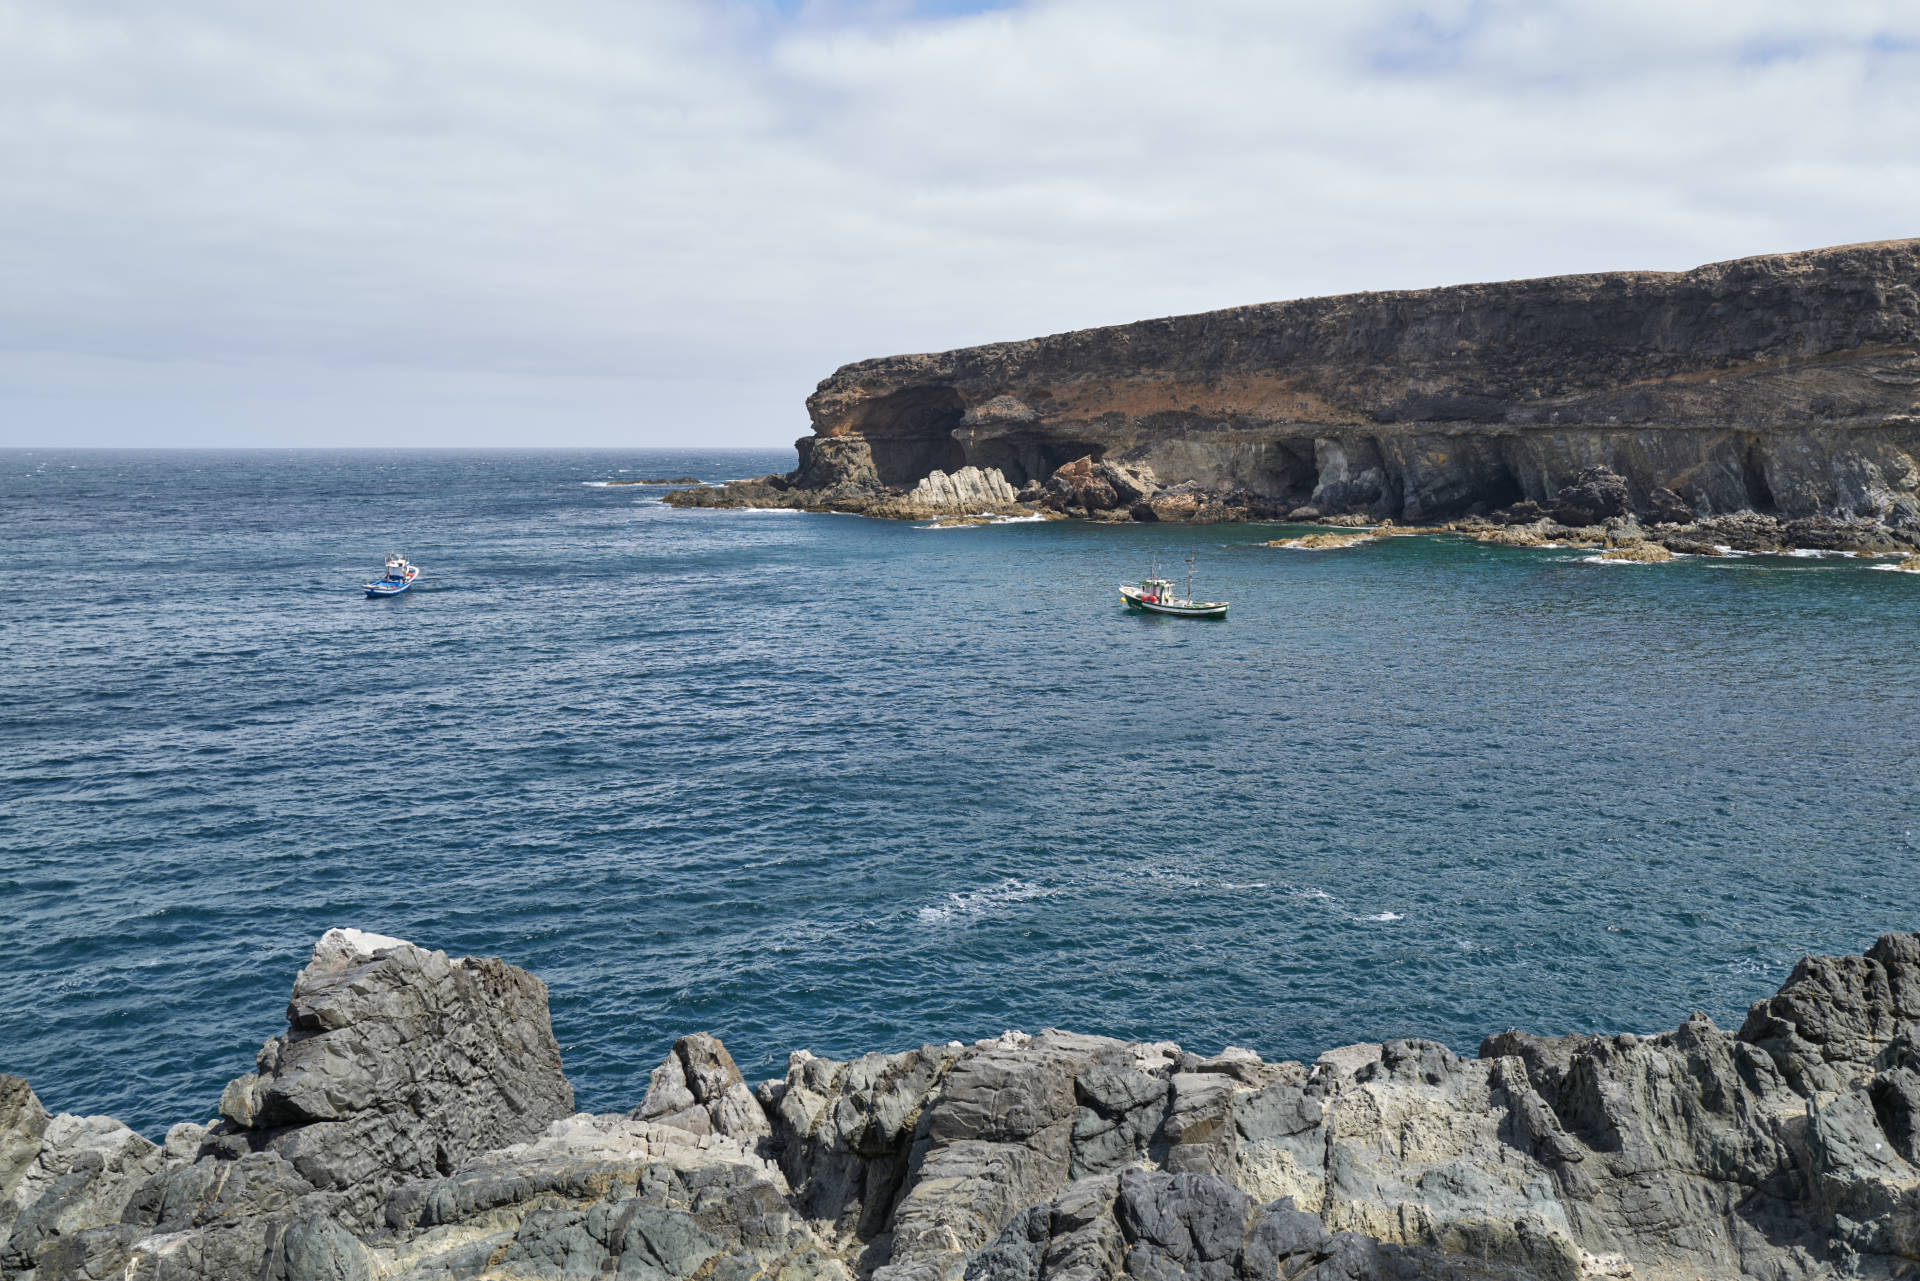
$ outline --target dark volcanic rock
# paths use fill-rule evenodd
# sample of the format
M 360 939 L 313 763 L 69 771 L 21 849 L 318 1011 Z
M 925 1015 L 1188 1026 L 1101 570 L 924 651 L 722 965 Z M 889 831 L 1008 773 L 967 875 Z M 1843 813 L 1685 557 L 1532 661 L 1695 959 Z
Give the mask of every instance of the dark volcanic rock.
M 1150 470 L 1082 457 L 1059 467 L 1047 478 L 1038 495 L 1041 505 L 1060 511 L 1079 509 L 1090 513 L 1121 509 L 1132 510 L 1154 496 L 1160 486 Z
M 1688 524 L 1694 521 L 1697 515 L 1693 507 L 1672 490 L 1664 486 L 1655 486 L 1649 494 L 1645 507 L 1645 514 L 1649 520 L 1658 523 Z
M 1123 505 L 1123 499 L 1118 489 L 1103 472 L 1097 471 L 1094 461 L 1088 456 L 1062 465 L 1045 481 L 1043 503 L 1058 510 L 1078 508 L 1089 512 L 1109 510 Z M 1130 507 L 1132 499 L 1124 504 Z
M 1474 1059 L 1417 1039 L 1341 1047 L 1310 1065 L 1050 1031 L 836 1062 L 796 1052 L 784 1077 L 749 1093 L 724 1045 L 702 1034 L 677 1041 L 632 1115 L 572 1116 L 537 981 L 498 961 L 454 960 L 394 940 L 330 931 L 296 985 L 289 1029 L 227 1093 L 221 1125 L 176 1127 L 161 1148 L 105 1118 L 50 1117 L 17 1078 L 0 1077 L 0 1269 L 38 1281 L 115 1276 L 137 1281 L 415 1281 L 602 1277 L 678 1281 L 954 1281 L 1050 1281 L 1113 1278 L 1516 1281 L 1638 1277 L 1893 1278 L 1912 1274 L 1920 1244 L 1920 935 L 1887 935 L 1860 957 L 1810 957 L 1731 1034 L 1698 1014 L 1665 1035 L 1490 1036 Z
M 545 987 L 530 974 L 492 958 L 451 959 L 402 941 L 350 930 L 332 930 L 321 939 L 293 987 L 286 1034 L 268 1041 L 257 1056 L 258 1071 L 231 1082 L 220 1100 L 225 1119 L 162 1168 L 156 1159 L 126 1189 L 114 1216 L 133 1238 L 114 1242 L 122 1252 L 134 1246 L 129 1276 L 367 1276 L 358 1234 L 373 1226 L 388 1191 L 404 1181 L 446 1173 L 492 1149 L 539 1135 L 573 1106 L 549 1023 Z
M 222 1155 L 267 1150 L 282 1157 L 313 1186 L 372 1204 L 393 1180 L 444 1173 L 483 1151 L 540 1134 L 550 1121 L 571 1113 L 573 1098 L 549 1024 L 545 986 L 526 972 L 489 957 L 454 960 L 403 941 L 336 929 L 322 938 L 296 982 L 288 1008 L 288 1032 L 265 1043 L 257 1058 L 259 1071 L 231 1082 L 221 1099 L 227 1125 L 209 1144 Z
M 1549 514 L 1561 524 L 1571 527 L 1599 526 L 1609 519 L 1626 515 L 1630 509 L 1626 479 L 1605 465 L 1583 469 L 1569 485 L 1556 492 Z
M 933 468 L 997 467 L 1017 489 L 1081 458 L 1148 467 L 1166 487 L 1190 483 L 1215 496 L 1241 490 L 1281 514 L 1298 507 L 1424 522 L 1531 501 L 1546 507 L 1586 469 L 1604 465 L 1625 479 L 1632 510 L 1652 520 L 1683 524 L 1691 512 L 1920 518 L 1920 241 L 1906 240 L 1751 258 L 1678 273 L 1624 272 L 1270 303 L 943 352 L 860 361 L 833 372 L 808 401 L 817 441 L 866 439 L 881 482 L 907 488 Z
M 1422 524 L 1494 514 L 1500 523 L 1531 525 L 1544 516 L 1581 531 L 1624 518 L 1673 527 L 1758 516 L 1775 522 L 1786 542 L 1730 541 L 1738 551 L 1803 546 L 1856 550 L 1920 547 L 1920 239 L 1751 258 L 1678 273 L 1628 272 L 1272 303 L 952 351 L 855 362 L 824 380 L 808 402 L 815 434 L 799 442 L 800 466 L 790 475 L 675 492 L 663 500 L 677 506 L 783 506 L 918 519 L 955 509 L 929 500 L 969 467 L 1018 493 L 1018 502 L 1097 520 L 1215 521 L 1346 516 Z M 1696 529 L 1676 536 L 1709 546 L 1724 540 Z

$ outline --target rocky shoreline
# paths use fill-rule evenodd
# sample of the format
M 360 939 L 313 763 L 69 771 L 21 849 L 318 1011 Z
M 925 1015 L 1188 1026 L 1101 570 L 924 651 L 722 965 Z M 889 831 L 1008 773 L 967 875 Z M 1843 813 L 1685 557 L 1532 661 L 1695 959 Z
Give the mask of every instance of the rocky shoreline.
M 1622 272 L 1271 303 L 944 352 L 856 361 L 830 374 L 807 401 L 813 427 L 792 473 L 668 495 L 674 506 L 790 506 L 915 520 L 1011 511 L 1099 520 L 1221 521 L 1358 519 L 1429 525 L 1466 520 L 1530 524 L 1501 514 L 1551 508 L 1596 467 L 1619 479 L 1625 515 L 1646 527 L 1736 521 L 1773 546 L 1825 549 L 1832 540 L 1920 547 L 1920 239 L 1749 258 L 1679 273 Z M 1711 545 L 1709 529 L 1674 536 Z M 1600 521 L 1559 519 L 1568 529 Z
M 1676 494 L 1661 489 L 1637 511 L 1627 479 L 1604 464 L 1582 469 L 1543 504 L 1524 499 L 1506 507 L 1437 523 L 1404 525 L 1356 511 L 1328 511 L 1305 505 L 1280 511 L 1243 493 L 1211 494 L 1190 485 L 1162 487 L 1151 469 L 1080 458 L 1064 465 L 1044 482 L 1015 491 L 996 470 L 968 467 L 951 476 L 936 470 L 907 492 L 886 487 L 858 463 L 859 442 L 821 442 L 857 459 L 829 483 L 798 473 L 668 493 L 662 501 L 680 507 L 797 509 L 946 524 L 1011 518 L 1080 519 L 1105 523 L 1166 521 L 1183 523 L 1274 522 L 1371 530 L 1377 535 L 1453 534 L 1504 547 L 1573 547 L 1603 549 L 1624 558 L 1655 561 L 1681 555 L 1818 551 L 1871 556 L 1920 554 L 1920 522 L 1818 513 L 1792 518 L 1749 511 L 1702 517 Z M 1308 535 L 1271 540 L 1275 546 L 1315 545 Z M 1342 538 L 1340 546 L 1365 541 L 1358 535 Z
M 1114 1277 L 1206 1279 L 1861 1277 L 1904 1277 L 1920 1266 L 1920 935 L 1887 935 L 1861 956 L 1808 958 L 1731 1033 L 1696 1014 L 1671 1033 L 1548 1038 L 1508 1031 L 1487 1038 L 1474 1058 L 1413 1039 L 1340 1047 L 1307 1064 L 1046 1030 L 835 1061 L 796 1051 L 783 1078 L 748 1086 L 719 1040 L 695 1034 L 676 1043 L 631 1113 L 576 1114 L 538 978 L 496 959 L 454 959 L 396 939 L 333 929 L 295 980 L 285 1030 L 222 1093 L 218 1119 L 175 1125 L 158 1145 L 106 1117 L 49 1116 L 22 1079 L 0 1075 L 0 1275 L 25 1281 L 111 1277 L 329 1281 L 616 1277 L 668 1281 L 875 1277 L 876 1281 L 1058 1281 Z

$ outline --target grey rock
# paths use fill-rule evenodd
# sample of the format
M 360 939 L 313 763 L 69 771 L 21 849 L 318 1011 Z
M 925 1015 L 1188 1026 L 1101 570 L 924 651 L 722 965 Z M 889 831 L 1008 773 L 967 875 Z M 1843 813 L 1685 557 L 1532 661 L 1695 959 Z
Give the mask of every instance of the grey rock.
M 0 1074 L 0 1248 L 4 1245 L 12 1223 L 23 1203 L 33 1198 L 16 1195 L 21 1183 L 38 1158 L 44 1135 L 51 1119 L 25 1080 L 15 1076 Z
M 1571 483 L 1558 490 L 1551 505 L 1550 512 L 1554 519 L 1565 525 L 1574 527 L 1597 525 L 1627 513 L 1630 500 L 1626 479 L 1608 466 L 1600 465 L 1580 470 Z
M 1076 1107 L 1072 1130 L 1070 1178 L 1078 1180 L 1113 1172 L 1147 1158 L 1155 1137 L 1165 1126 L 1171 1095 L 1167 1076 L 1151 1073 L 1123 1064 L 1096 1063 L 1073 1079 Z
M 958 469 L 950 474 L 935 468 L 906 494 L 907 501 L 934 511 L 957 513 L 990 512 L 1015 506 L 1017 499 L 1016 491 L 997 468 L 981 468 L 969 465 Z
M 1698 1014 L 1664 1035 L 1490 1036 L 1473 1059 L 1430 1041 L 1394 1040 L 1332 1049 L 1309 1066 L 1049 1030 L 837 1062 L 796 1052 L 784 1077 L 749 1093 L 724 1045 L 708 1035 L 679 1040 L 633 1116 L 549 1115 L 564 1103 L 541 991 L 500 963 L 455 962 L 396 941 L 329 935 L 296 986 L 288 1036 L 268 1043 L 216 1127 L 176 1126 L 165 1150 L 103 1118 L 49 1117 L 18 1079 L 0 1077 L 0 1267 L 38 1281 L 115 1276 L 137 1281 L 453 1281 L 457 1278 L 645 1278 L 649 1280 L 1098 1281 L 1105 1278 L 1521 1279 L 1906 1276 L 1919 1256 L 1920 935 L 1889 935 L 1858 958 L 1809 958 L 1731 1034 Z M 546 1105 L 504 1107 L 502 1083 Z M 485 1083 L 452 1064 L 459 1056 L 488 1064 Z
M 50 1251 L 61 1250 L 67 1266 L 98 1266 L 96 1246 L 106 1246 L 110 1260 L 120 1247 L 108 1241 L 91 1241 L 76 1253 L 69 1246 L 90 1230 L 114 1224 L 145 1181 L 164 1165 L 161 1148 L 109 1117 L 61 1114 L 45 1120 L 34 1157 L 14 1180 L 11 1198 L 13 1212 L 10 1231 L 0 1249 L 0 1269 L 39 1268 Z M 16 1102 L 15 1109 L 29 1130 L 39 1123 L 37 1099 Z
M 815 1057 L 801 1050 L 791 1056 L 786 1078 L 777 1092 L 768 1089 L 762 1099 L 771 1099 L 783 1168 L 803 1213 L 824 1225 L 848 1249 L 884 1234 L 905 1185 L 914 1142 L 930 1100 L 961 1052 L 957 1047 L 930 1047 L 893 1055 L 872 1054 L 845 1063 Z
M 135 1186 L 112 1217 L 139 1231 L 127 1265 L 135 1275 L 182 1277 L 363 1275 L 369 1263 L 340 1244 L 375 1225 L 388 1190 L 407 1180 L 446 1173 L 492 1149 L 542 1134 L 552 1120 L 570 1114 L 572 1101 L 548 1020 L 545 987 L 525 972 L 491 959 L 453 960 L 405 941 L 337 929 L 324 935 L 294 984 L 286 1034 L 263 1045 L 255 1071 L 232 1082 L 222 1094 L 223 1123 L 195 1135 L 195 1127 L 170 1136 L 177 1151 Z
M 209 1136 L 209 1127 L 191 1122 L 179 1122 L 169 1128 L 162 1145 L 164 1158 L 169 1166 L 192 1163 L 199 1157 Z
M 1238 1273 L 1237 1264 L 1250 1227 L 1255 1204 L 1246 1193 L 1214 1175 L 1129 1172 L 1121 1176 L 1115 1212 L 1130 1248 L 1127 1273 L 1137 1277 L 1190 1277 L 1197 1281 L 1228 1281 Z
M 772 1132 L 766 1115 L 723 1044 L 709 1034 L 695 1034 L 677 1040 L 665 1062 L 653 1071 L 646 1097 L 632 1115 L 638 1119 L 654 1120 L 696 1133 L 714 1133 L 751 1142 Z
M 257 1081 L 227 1091 L 258 1101 L 250 1124 L 231 1118 L 245 1143 L 276 1152 L 317 1189 L 346 1192 L 361 1211 L 371 1211 L 394 1180 L 443 1173 L 481 1152 L 541 1133 L 549 1122 L 572 1112 L 572 1096 L 550 1028 L 544 984 L 517 968 L 489 958 L 455 959 L 396 940 L 335 929 L 323 937 L 296 982 L 288 1010 L 289 1031 L 262 1047 Z
M 387 1231 L 381 1253 L 386 1275 L 411 1280 L 477 1275 L 495 1259 L 513 1277 L 632 1277 L 660 1281 L 729 1276 L 847 1277 L 846 1268 L 797 1211 L 779 1168 L 740 1142 L 628 1117 L 578 1116 L 554 1123 L 539 1139 L 490 1154 L 452 1176 L 402 1186 L 391 1194 L 385 1212 Z
M 843 436 L 803 438 L 799 443 L 800 466 L 786 481 L 791 488 L 832 493 L 841 491 L 870 492 L 884 488 L 875 461 L 871 443 L 862 437 Z
M 370 1281 L 374 1274 L 372 1262 L 366 1248 L 340 1224 L 327 1217 L 314 1216 L 297 1220 L 283 1228 L 277 1244 L 284 1266 L 285 1281 Z
M 1767 1051 L 1793 1085 L 1804 1093 L 1847 1089 L 1880 1062 L 1897 1040 L 1920 1020 L 1920 935 L 1887 935 L 1877 941 L 1864 955 L 1855 957 L 1807 957 L 1800 962 L 1777 994 L 1752 1006 L 1742 1028 L 1740 1038 Z

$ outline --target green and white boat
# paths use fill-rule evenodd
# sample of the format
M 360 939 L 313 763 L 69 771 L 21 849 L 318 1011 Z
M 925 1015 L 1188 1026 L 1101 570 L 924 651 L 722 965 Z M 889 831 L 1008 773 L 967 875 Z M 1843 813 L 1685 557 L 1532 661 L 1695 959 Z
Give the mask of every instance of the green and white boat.
M 1174 582 L 1157 576 L 1157 570 L 1151 570 L 1149 577 L 1140 581 L 1138 585 L 1122 584 L 1118 589 L 1129 610 L 1188 618 L 1225 619 L 1230 604 L 1223 601 L 1196 601 L 1192 597 L 1193 557 L 1188 562 L 1187 591 L 1184 597 L 1176 595 Z

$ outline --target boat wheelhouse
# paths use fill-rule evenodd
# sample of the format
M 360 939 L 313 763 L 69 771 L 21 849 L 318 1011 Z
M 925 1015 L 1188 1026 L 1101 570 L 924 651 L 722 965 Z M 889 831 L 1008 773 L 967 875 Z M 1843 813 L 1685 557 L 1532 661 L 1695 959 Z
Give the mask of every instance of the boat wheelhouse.
M 419 568 L 411 564 L 405 556 L 396 553 L 387 556 L 383 576 L 364 585 L 369 598 L 396 596 L 408 590 L 419 575 Z

